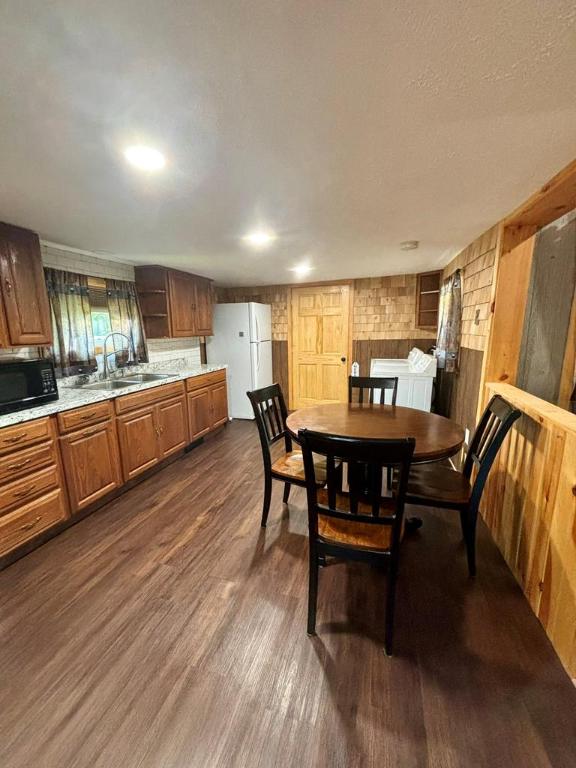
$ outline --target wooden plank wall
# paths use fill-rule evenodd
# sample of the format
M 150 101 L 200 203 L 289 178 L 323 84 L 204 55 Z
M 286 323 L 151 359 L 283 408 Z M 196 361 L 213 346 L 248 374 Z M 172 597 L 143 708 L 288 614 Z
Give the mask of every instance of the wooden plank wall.
M 570 675 L 576 678 L 576 416 L 510 385 L 496 383 L 487 385 L 488 395 L 498 393 L 524 412 L 503 445 L 492 469 L 483 497 L 482 514 L 505 559 L 521 586 L 532 608 L 545 629 L 556 651 Z

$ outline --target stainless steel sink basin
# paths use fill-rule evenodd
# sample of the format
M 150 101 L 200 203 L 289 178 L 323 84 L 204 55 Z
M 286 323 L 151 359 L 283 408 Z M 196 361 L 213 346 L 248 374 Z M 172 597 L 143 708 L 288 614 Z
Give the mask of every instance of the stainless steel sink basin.
M 85 390 L 113 390 L 127 388 L 134 385 L 134 381 L 130 382 L 125 380 L 110 380 L 97 383 L 84 385 L 80 385 L 78 388 Z
M 121 380 L 125 382 L 138 383 L 143 383 L 156 381 L 166 379 L 177 374 L 167 373 L 162 374 L 158 373 L 143 373 L 141 374 L 137 374 L 126 376 Z

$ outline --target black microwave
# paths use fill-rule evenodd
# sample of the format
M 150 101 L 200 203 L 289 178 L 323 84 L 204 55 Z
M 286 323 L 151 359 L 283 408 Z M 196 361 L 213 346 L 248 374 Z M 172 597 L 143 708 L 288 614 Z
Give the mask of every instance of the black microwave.
M 58 399 L 58 392 L 53 363 L 45 360 L 13 360 L 9 362 L 0 362 L 0 414 L 33 407 Z

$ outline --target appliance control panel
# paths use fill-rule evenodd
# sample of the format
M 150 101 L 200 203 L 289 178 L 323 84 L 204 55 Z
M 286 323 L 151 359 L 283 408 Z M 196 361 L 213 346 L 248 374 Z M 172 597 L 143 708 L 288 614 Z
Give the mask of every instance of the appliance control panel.
M 43 393 L 48 394 L 56 392 L 57 388 L 54 370 L 51 368 L 44 368 L 41 372 L 42 389 Z

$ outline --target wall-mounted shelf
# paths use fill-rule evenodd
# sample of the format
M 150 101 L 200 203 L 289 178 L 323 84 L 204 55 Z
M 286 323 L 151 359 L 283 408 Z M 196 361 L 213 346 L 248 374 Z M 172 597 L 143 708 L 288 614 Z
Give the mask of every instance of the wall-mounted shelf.
M 431 330 L 435 330 L 438 325 L 438 315 L 440 292 L 441 271 L 435 271 L 433 272 L 417 274 L 416 310 L 416 327 L 420 329 Z

